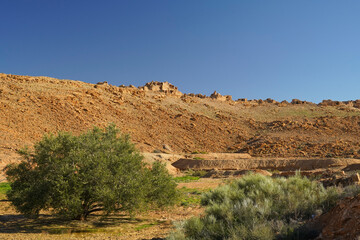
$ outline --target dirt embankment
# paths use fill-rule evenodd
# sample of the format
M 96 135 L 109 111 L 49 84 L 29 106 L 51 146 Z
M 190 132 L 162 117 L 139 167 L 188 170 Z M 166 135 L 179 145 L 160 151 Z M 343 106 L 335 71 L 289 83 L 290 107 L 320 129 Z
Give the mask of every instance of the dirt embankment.
M 267 170 L 290 171 L 302 170 L 307 171 L 321 169 L 338 169 L 346 167 L 349 165 L 360 164 L 360 159 L 310 159 L 292 158 L 294 159 L 274 158 L 275 159 L 268 158 L 234 159 L 230 160 L 226 159 L 188 159 L 182 158 L 171 164 L 175 167 L 181 170 L 191 169 L 196 170 L 236 170 L 259 169 Z
M 315 218 L 303 226 L 304 229 L 313 231 L 315 233 L 320 233 L 316 240 L 333 240 L 337 239 L 348 240 L 355 240 L 360 238 L 360 195 L 356 195 L 358 196 L 346 198 L 340 201 L 334 208 L 327 212 Z
M 352 198 L 347 198 L 340 202 L 337 206 L 327 213 L 321 216 L 319 220 L 321 221 L 324 226 L 321 234 L 318 239 L 347 239 L 351 240 L 360 238 L 360 195 Z

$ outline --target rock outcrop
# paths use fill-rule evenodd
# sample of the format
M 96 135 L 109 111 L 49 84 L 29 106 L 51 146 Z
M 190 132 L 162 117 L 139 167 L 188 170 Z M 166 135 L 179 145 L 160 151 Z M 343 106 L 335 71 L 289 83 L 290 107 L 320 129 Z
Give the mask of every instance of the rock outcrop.
M 178 89 L 178 88 L 171 84 L 167 82 L 163 82 L 151 81 L 153 82 L 146 83 L 145 86 L 141 87 L 139 87 L 139 89 L 143 89 L 145 91 L 150 91 L 159 92 L 171 95 L 173 95 L 181 97 L 183 94 Z
M 343 101 L 338 101 L 328 100 L 324 100 L 320 103 L 317 105 L 322 106 L 329 106 L 342 107 L 355 108 L 359 109 L 360 107 L 360 100 L 358 99 L 359 100 Z
M 215 90 L 210 96 L 210 98 L 222 101 L 232 101 L 232 96 L 228 95 L 224 95 L 224 96 L 219 93 L 218 94 Z

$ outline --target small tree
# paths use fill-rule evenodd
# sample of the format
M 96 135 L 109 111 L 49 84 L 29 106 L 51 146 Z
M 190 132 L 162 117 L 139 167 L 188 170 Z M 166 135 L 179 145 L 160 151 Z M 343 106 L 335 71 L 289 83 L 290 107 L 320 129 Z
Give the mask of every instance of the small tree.
M 114 125 L 110 125 L 103 130 L 96 127 L 86 133 L 76 137 L 69 133 L 62 132 L 55 135 L 45 135 L 41 141 L 35 144 L 33 153 L 26 149 L 18 151 L 25 159 L 19 164 L 13 164 L 6 167 L 7 178 L 12 188 L 7 194 L 8 198 L 19 212 L 28 215 L 37 216 L 40 210 L 52 210 L 56 213 L 71 219 L 86 219 L 89 214 L 98 211 L 102 211 L 108 214 L 117 211 L 126 211 L 131 212 L 151 206 L 161 206 L 172 204 L 176 197 L 176 184 L 168 173 L 163 165 L 157 162 L 151 167 L 142 162 L 143 157 L 137 151 L 127 135 L 121 135 Z

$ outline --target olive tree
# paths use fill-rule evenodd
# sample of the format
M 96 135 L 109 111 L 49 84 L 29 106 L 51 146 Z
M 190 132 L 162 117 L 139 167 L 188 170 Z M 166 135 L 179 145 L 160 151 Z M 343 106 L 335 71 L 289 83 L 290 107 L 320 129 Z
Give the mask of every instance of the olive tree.
M 162 163 L 155 162 L 151 167 L 142 162 L 143 158 L 130 141 L 129 136 L 120 134 L 115 125 L 110 125 L 104 129 L 95 127 L 91 130 L 78 136 L 74 136 L 70 133 L 61 132 L 56 135 L 45 135 L 42 140 L 36 143 L 33 152 L 26 148 L 18 152 L 25 158 L 21 163 L 8 165 L 5 169 L 11 188 L 7 195 L 9 199 L 18 211 L 26 215 L 37 216 L 40 210 L 51 210 L 60 215 L 73 219 L 85 219 L 93 212 L 101 211 L 107 214 L 119 211 L 126 211 L 130 214 L 137 210 L 145 209 L 151 206 L 165 206 L 173 203 L 177 196 L 176 185 Z

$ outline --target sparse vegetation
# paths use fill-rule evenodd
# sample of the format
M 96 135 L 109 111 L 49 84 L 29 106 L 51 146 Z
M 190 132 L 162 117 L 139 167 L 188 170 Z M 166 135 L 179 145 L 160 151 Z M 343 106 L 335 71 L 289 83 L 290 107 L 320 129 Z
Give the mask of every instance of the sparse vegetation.
M 207 171 L 203 170 L 196 170 L 190 169 L 185 172 L 186 174 L 186 175 L 198 177 L 202 177 L 206 175 L 207 173 Z
M 190 154 L 206 154 L 209 152 L 203 151 L 194 151 Z
M 141 225 L 136 227 L 135 230 L 139 231 L 143 229 L 149 228 L 155 226 L 159 224 L 158 222 L 155 222 L 147 224 L 143 224 Z
M 6 195 L 18 211 L 26 215 L 37 216 L 41 210 L 52 210 L 61 216 L 72 219 L 86 219 L 90 213 L 101 211 L 107 214 L 119 211 L 127 211 L 130 215 L 139 210 L 145 209 L 151 206 L 163 206 L 174 203 L 177 195 L 176 184 L 163 165 L 158 162 L 154 163 L 150 170 L 142 161 L 142 157 L 137 151 L 127 135 L 120 135 L 115 125 L 110 125 L 103 130 L 96 127 L 89 131 L 78 136 L 74 136 L 69 133 L 60 133 L 56 135 L 47 135 L 34 146 L 34 153 L 26 149 L 19 152 L 25 159 L 19 164 L 8 165 L 6 169 L 7 178 L 11 186 L 11 190 Z
M 189 182 L 198 181 L 199 179 L 207 174 L 207 171 L 201 170 L 194 170 L 190 169 L 185 172 L 186 175 L 177 177 L 174 177 L 175 182 L 179 183 L 183 182 L 181 183 Z
M 305 221 L 333 206 L 340 197 L 351 194 L 356 194 L 359 189 L 349 189 L 349 190 L 332 187 L 326 189 L 320 184 L 299 175 L 294 176 L 287 179 L 283 178 L 273 178 L 255 174 L 250 174 L 233 182 L 203 194 L 201 204 L 206 207 L 205 215 L 198 217 L 194 217 L 180 225 L 177 231 L 170 236 L 169 239 L 258 239 L 291 238 L 296 235 L 298 239 L 302 239 L 302 234 L 310 234 L 302 232 L 299 226 Z
M 182 182 L 189 182 L 196 181 L 200 179 L 200 177 L 195 176 L 191 176 L 188 175 L 184 176 L 176 177 L 174 178 L 175 182 L 179 183 Z
M 1 183 L 0 184 L 0 200 L 2 200 L 6 198 L 6 194 L 11 188 L 9 183 L 5 182 Z
M 179 204 L 180 203 L 181 206 L 199 206 L 201 201 L 201 197 L 202 193 L 206 191 L 206 190 L 201 191 L 197 189 L 187 188 L 188 187 L 184 187 L 180 189 L 181 196 Z

